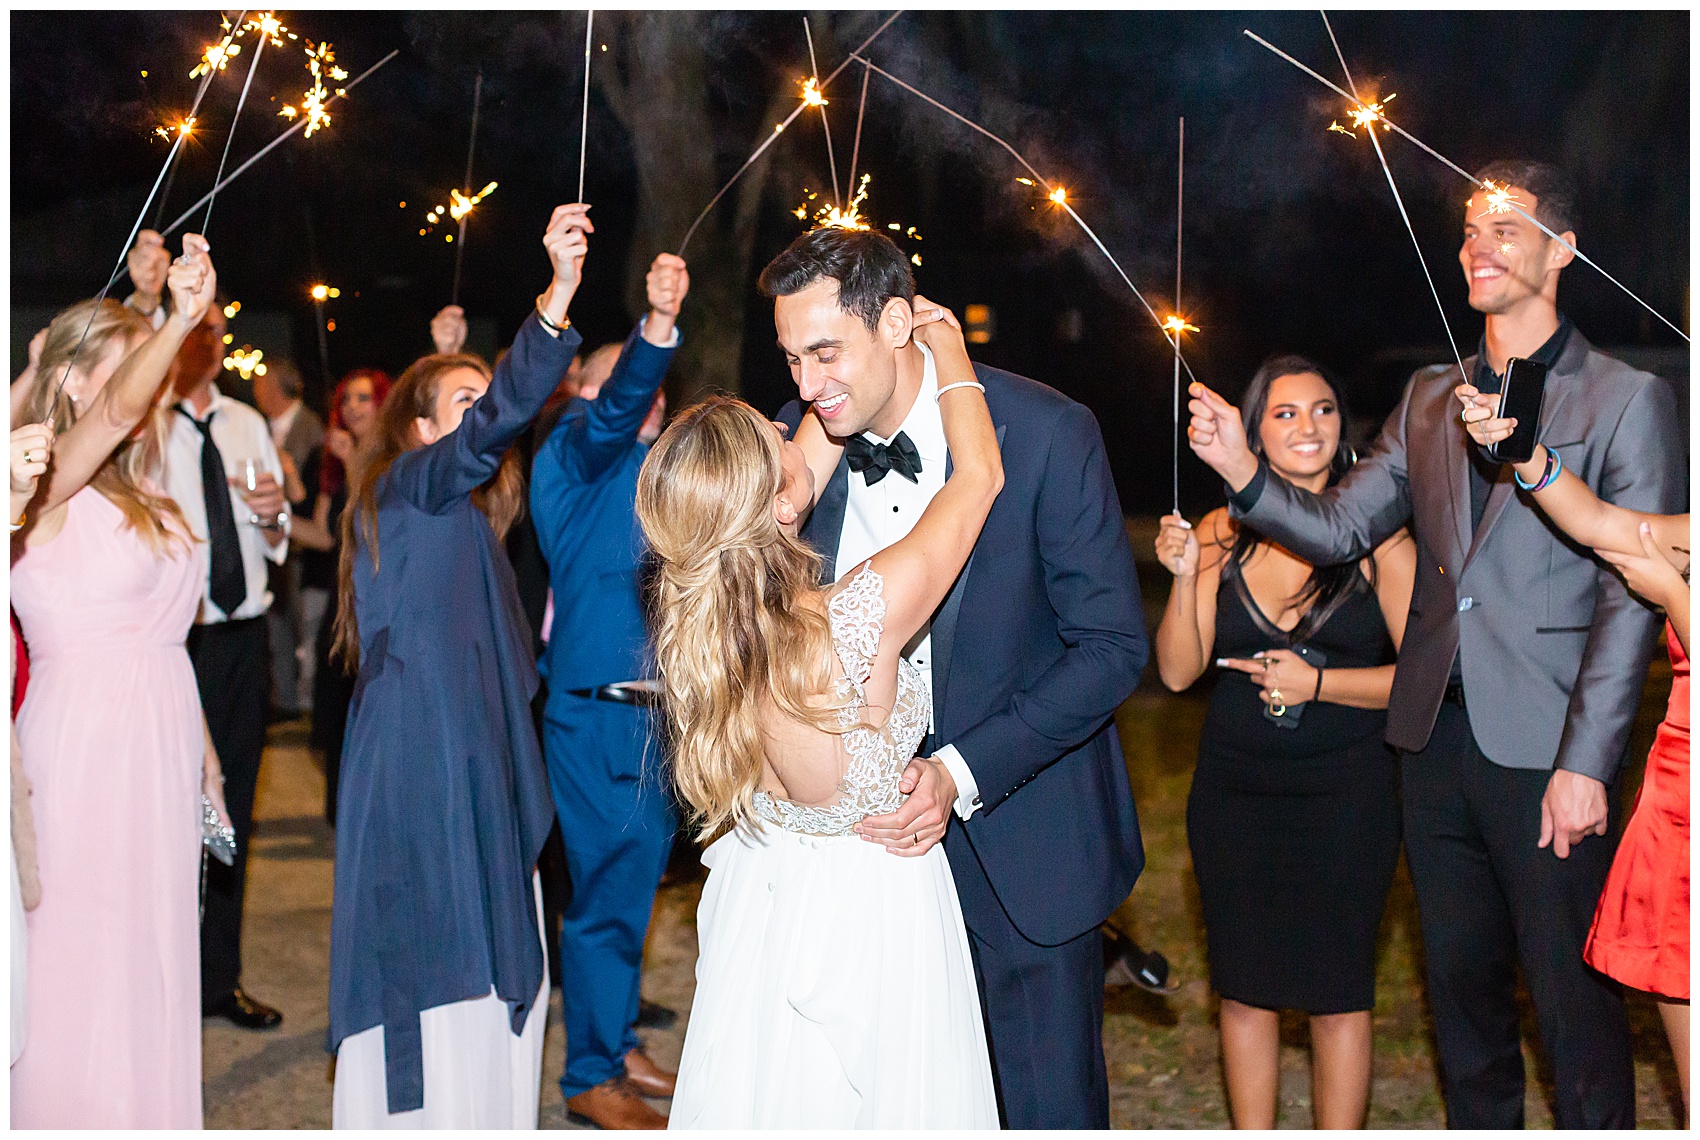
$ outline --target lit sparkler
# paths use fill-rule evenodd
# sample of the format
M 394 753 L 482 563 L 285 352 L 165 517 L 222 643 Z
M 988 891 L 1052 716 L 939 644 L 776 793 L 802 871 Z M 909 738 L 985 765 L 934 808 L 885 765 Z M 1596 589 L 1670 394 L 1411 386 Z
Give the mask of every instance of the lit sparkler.
M 806 107 L 825 107 L 829 102 L 822 93 L 818 85 L 818 78 L 811 77 L 803 82 L 801 97 Z
M 584 202 L 585 169 L 588 133 L 588 104 L 590 80 L 591 49 L 594 23 L 594 10 L 587 10 L 587 18 L 584 54 L 584 83 L 581 108 L 581 137 L 579 157 L 578 193 L 577 202 Z M 470 185 L 470 155 L 469 157 L 468 186 Z M 603 51 L 608 50 L 603 44 Z
M 172 126 L 161 125 L 155 128 L 155 135 L 163 139 L 171 140 L 179 136 L 187 136 L 193 132 L 194 119 L 185 119 Z
M 677 250 L 678 255 L 682 256 L 696 230 L 721 199 L 783 132 L 809 105 L 807 101 L 801 101 L 795 109 L 758 145 L 754 151 L 711 199 L 688 228 Z M 889 17 L 823 80 L 816 85 L 817 92 L 823 93 L 850 62 L 861 58 L 859 53 L 863 51 L 876 39 L 903 13 L 899 10 Z
M 1048 200 L 1067 213 L 1104 256 L 1157 326 L 1162 329 L 1163 321 L 1108 248 L 1070 203 L 1067 189 L 1042 176 L 1028 160 L 1007 141 L 941 102 L 867 60 L 858 51 L 850 57 L 898 86 L 937 108 L 1002 147 L 1030 174 L 1031 178 L 1018 176 L 1016 181 L 1024 185 L 1044 189 Z M 1190 379 L 1197 380 L 1183 356 L 1180 362 Z
M 183 142 L 189 135 L 189 130 L 182 130 L 178 134 L 118 256 L 117 261 L 106 283 L 99 292 L 84 329 L 64 369 L 48 413 L 49 420 L 92 327 L 95 317 L 101 310 L 101 305 L 117 282 L 127 271 L 128 252 L 134 244 L 149 209 L 164 183 L 169 188 L 168 175 L 172 172 Z M 216 70 L 210 67 L 202 71 L 201 81 L 186 121 L 192 125 Z M 221 25 L 226 32 L 219 58 L 226 58 L 237 32 L 231 22 L 223 21 Z M 245 9 L 238 16 L 239 23 L 246 14 Z
M 315 302 L 322 302 L 328 299 L 340 298 L 340 289 L 320 283 L 312 286 L 310 290 L 310 295 Z
M 221 20 L 221 29 L 227 33 L 224 40 L 219 43 L 208 46 L 203 53 L 198 64 L 189 74 L 190 79 L 210 75 L 212 72 L 226 70 L 229 61 L 241 53 L 241 45 L 233 41 L 240 33 L 227 18 Z
M 1688 342 L 1689 335 L 1575 246 L 1508 197 L 1500 199 L 1513 212 L 1518 214 L 1585 263 L 1593 268 L 1624 293 Z M 1477 187 L 1485 188 L 1481 180 L 1383 115 L 1377 118 L 1385 130 L 1393 131 Z M 1368 107 L 1362 101 L 1298 60 L 1248 29 L 1244 29 L 1243 34 L 1360 107 Z
M 1422 270 L 1443 325 L 1461 377 L 1466 376 L 1457 342 L 1425 257 L 1374 126 L 1378 121 L 1386 126 L 1391 125 L 1382 111 L 1383 102 L 1365 102 L 1360 96 L 1325 11 L 1320 14 L 1351 92 L 1349 97 L 1359 106 L 1350 112 L 1354 124 L 1367 131 L 1417 255 Z
M 207 210 L 200 230 L 204 236 L 208 231 L 218 188 L 239 121 L 265 46 L 269 43 L 281 48 L 283 44 L 282 37 L 295 38 L 270 11 L 258 15 L 242 25 L 238 35 L 251 31 L 256 32 L 255 51 L 231 121 L 230 128 L 215 177 L 215 184 L 207 199 Z
M 244 162 L 235 170 L 218 181 L 210 191 L 161 232 L 162 236 L 168 235 L 186 223 L 191 215 L 267 154 L 306 126 L 306 119 L 298 119 L 295 123 L 282 132 Z M 345 97 L 359 84 L 398 55 L 400 49 L 394 49 L 349 82 L 327 101 L 327 105 Z

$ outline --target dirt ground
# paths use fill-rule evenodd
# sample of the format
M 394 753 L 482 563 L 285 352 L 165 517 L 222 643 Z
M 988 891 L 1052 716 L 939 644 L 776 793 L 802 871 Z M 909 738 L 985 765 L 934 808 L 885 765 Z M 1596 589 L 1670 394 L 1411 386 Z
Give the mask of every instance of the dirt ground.
M 259 793 L 245 937 L 245 985 L 254 995 L 283 1009 L 286 1022 L 274 1032 L 253 1033 L 208 1020 L 203 1033 L 206 1121 L 208 1128 L 328 1128 L 330 1121 L 331 1065 L 324 1048 L 334 839 L 322 816 L 323 777 L 306 750 L 304 721 L 273 728 Z M 1164 1000 L 1130 987 L 1111 990 L 1106 997 L 1105 1039 L 1115 1127 L 1225 1127 L 1227 1122 L 1215 1027 L 1216 1006 L 1206 977 L 1202 921 L 1185 838 L 1184 810 L 1207 693 L 1170 695 L 1149 680 L 1117 714 L 1146 844 L 1147 869 L 1114 921 L 1143 945 L 1166 953 L 1182 989 Z M 1422 994 L 1420 940 L 1410 882 L 1401 867 L 1380 936 L 1371 1128 L 1438 1128 L 1445 1124 L 1435 1071 L 1432 1029 Z M 662 890 L 648 947 L 643 987 L 646 998 L 687 1013 L 694 987 L 695 909 L 701 881 L 688 881 Z M 1681 1111 L 1675 1072 L 1654 1005 L 1645 997 L 1631 996 L 1640 1127 L 1674 1127 Z M 1303 1019 L 1284 1020 L 1280 1127 L 1310 1128 L 1308 1050 Z M 557 995 L 551 1006 L 540 1101 L 542 1127 L 569 1127 L 557 1083 L 565 1058 Z M 1550 1127 L 1549 1089 L 1538 1054 L 1534 1018 L 1525 1001 L 1524 1032 L 1530 1126 Z M 1643 758 L 1669 689 L 1669 669 L 1660 662 L 1647 689 L 1632 755 Z M 677 1063 L 686 1019 L 670 1032 L 644 1031 L 651 1054 L 665 1067 Z M 1146 577 L 1147 606 L 1161 606 L 1161 579 Z M 1629 796 L 1639 779 L 1639 764 L 1624 789 Z

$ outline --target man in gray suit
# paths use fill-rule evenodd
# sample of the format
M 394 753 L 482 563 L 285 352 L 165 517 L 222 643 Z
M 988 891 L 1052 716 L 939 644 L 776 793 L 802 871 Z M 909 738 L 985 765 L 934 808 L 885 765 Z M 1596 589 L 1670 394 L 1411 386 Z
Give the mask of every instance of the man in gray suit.
M 324 439 L 323 420 L 302 402 L 303 382 L 297 369 L 288 360 L 267 361 L 266 372 L 254 375 L 254 402 L 266 419 L 286 472 L 286 494 L 300 492 L 303 498 L 290 502 L 294 514 L 311 517 L 316 487 L 301 487 L 301 472 L 316 476 L 317 464 L 310 461 Z M 308 631 L 301 604 L 299 560 L 293 557 L 268 569 L 268 585 L 275 598 L 267 614 L 272 659 L 273 715 L 294 716 L 310 704 L 310 675 L 303 684 L 302 660 L 312 655 L 315 629 Z
M 1389 705 L 1387 740 L 1401 752 L 1405 845 L 1418 900 L 1449 1126 L 1522 1127 L 1525 1077 L 1514 1000 L 1515 968 L 1521 963 L 1556 1080 L 1556 1124 L 1563 1128 L 1634 1127 L 1635 1105 L 1627 1023 L 1619 989 L 1583 964 L 1583 947 L 1616 845 L 1608 827 L 1620 769 L 1660 621 L 1609 568 L 1561 535 L 1514 485 L 1511 469 L 1495 464 L 1468 440 L 1460 419 L 1458 367 L 1438 365 L 1416 372 L 1370 453 L 1339 485 L 1317 496 L 1291 487 L 1250 454 L 1237 410 L 1200 384 L 1193 387 L 1189 435 L 1196 453 L 1226 478 L 1232 515 L 1318 565 L 1355 561 L 1408 522 L 1419 546 L 1418 576 Z M 1550 368 L 1539 425 L 1542 440 L 1604 500 L 1659 514 L 1682 510 L 1681 427 L 1669 385 L 1596 351 L 1556 308 L 1558 278 L 1574 255 L 1515 212 L 1495 212 L 1479 191 L 1466 203 L 1461 258 L 1471 306 L 1487 315 L 1481 347 L 1463 366 L 1482 391 L 1499 391 L 1509 358 L 1536 359 Z M 1564 174 L 1543 163 L 1495 163 L 1477 176 L 1510 186 L 1519 204 L 1573 245 L 1574 192 Z

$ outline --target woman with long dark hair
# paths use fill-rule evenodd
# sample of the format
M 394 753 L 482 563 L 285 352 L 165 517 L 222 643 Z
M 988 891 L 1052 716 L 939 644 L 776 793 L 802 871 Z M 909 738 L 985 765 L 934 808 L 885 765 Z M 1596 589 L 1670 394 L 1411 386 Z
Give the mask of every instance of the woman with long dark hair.
M 1279 1071 L 1279 1010 L 1297 1009 L 1310 1015 L 1315 1123 L 1317 1127 L 1361 1127 L 1369 1092 L 1375 939 L 1400 847 L 1395 757 L 1384 743 L 1385 713 L 1414 580 L 1416 545 L 1403 530 L 1361 563 L 1316 568 L 1229 517 L 1225 508 L 1210 512 L 1195 531 L 1178 514 L 1164 517 L 1156 554 L 1176 578 L 1157 635 L 1157 662 L 1164 685 L 1176 692 L 1193 685 L 1213 659 L 1224 669 L 1211 699 L 1188 805 L 1188 836 L 1204 915 L 1212 985 L 1221 997 L 1220 1028 L 1231 1115 L 1236 1127 L 1274 1127 Z M 1243 401 L 1251 446 L 1283 479 L 1318 492 L 1342 477 L 1352 460 L 1339 393 L 1316 365 L 1300 356 L 1277 356 L 1260 366 Z
M 555 815 L 529 705 L 538 685 L 528 627 L 501 540 L 524 506 L 524 480 L 511 447 L 566 374 L 580 339 L 565 319 L 592 229 L 583 204 L 557 207 L 543 237 L 555 274 L 493 375 L 477 356 L 433 355 L 414 362 L 391 389 L 343 518 L 336 651 L 358 673 L 343 756 L 331 946 L 330 1047 L 338 1056 L 333 1103 L 334 1127 L 535 1128 L 543 1036 L 549 990 L 534 868 Z

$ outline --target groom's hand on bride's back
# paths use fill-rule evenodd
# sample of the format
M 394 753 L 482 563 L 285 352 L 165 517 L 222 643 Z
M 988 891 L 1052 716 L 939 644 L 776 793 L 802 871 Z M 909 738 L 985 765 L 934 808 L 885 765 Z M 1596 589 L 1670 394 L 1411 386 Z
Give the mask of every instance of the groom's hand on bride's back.
M 951 811 L 957 797 L 955 782 L 942 762 L 930 757 L 915 757 L 907 766 L 900 780 L 900 790 L 909 797 L 897 811 L 885 815 L 865 817 L 854 829 L 867 841 L 880 843 L 895 855 L 915 856 L 924 854 L 944 838 Z

